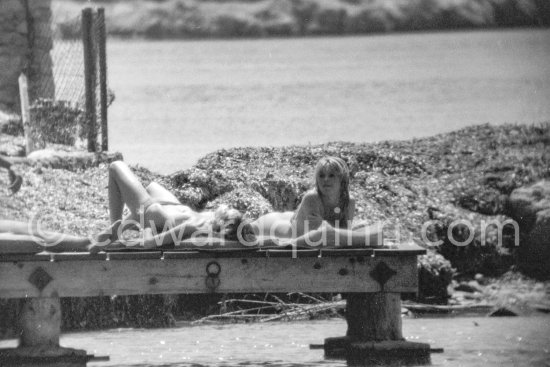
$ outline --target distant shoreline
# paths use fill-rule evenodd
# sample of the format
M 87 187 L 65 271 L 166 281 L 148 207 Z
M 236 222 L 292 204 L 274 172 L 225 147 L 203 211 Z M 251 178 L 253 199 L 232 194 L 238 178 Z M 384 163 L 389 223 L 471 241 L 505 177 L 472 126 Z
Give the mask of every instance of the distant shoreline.
M 80 37 L 80 12 L 82 8 L 91 6 L 105 8 L 108 35 L 122 38 L 157 39 L 204 39 L 239 38 L 300 37 L 332 35 L 336 36 L 401 32 L 412 32 L 527 27 L 550 28 L 550 4 L 542 0 L 492 0 L 464 2 L 458 6 L 443 0 L 413 2 L 383 1 L 368 2 L 353 0 L 335 0 L 329 3 L 318 0 L 296 2 L 260 0 L 244 1 L 131 1 L 125 0 L 107 1 L 52 0 L 52 16 L 56 36 L 68 39 Z

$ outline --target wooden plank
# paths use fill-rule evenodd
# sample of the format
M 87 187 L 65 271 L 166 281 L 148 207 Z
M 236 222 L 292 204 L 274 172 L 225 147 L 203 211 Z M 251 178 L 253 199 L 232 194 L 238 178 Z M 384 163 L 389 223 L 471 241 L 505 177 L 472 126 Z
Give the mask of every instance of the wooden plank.
M 163 251 L 163 256 L 164 260 L 173 259 L 188 259 L 205 257 L 205 254 L 197 251 L 189 251 L 185 252 L 181 251 L 174 252 L 170 251 L 165 251 L 164 253 Z
M 52 261 L 95 261 L 100 260 L 98 261 L 103 261 L 107 259 L 107 253 L 102 253 L 92 254 L 85 252 L 75 252 L 73 253 L 53 253 L 50 255 Z M 27 259 L 32 261 L 32 259 Z
M 398 257 L 414 255 L 422 255 L 426 254 L 426 250 L 425 249 L 417 250 L 403 250 L 383 249 L 375 249 L 374 252 L 373 256 L 385 256 Z
M 311 257 L 318 257 L 320 253 L 320 249 L 302 249 L 298 250 L 278 249 L 272 249 L 265 251 L 267 257 L 288 257 L 292 258 Z
M 426 249 L 417 245 L 413 242 L 402 242 L 374 249 L 374 256 L 403 256 L 418 255 L 422 255 L 426 253 Z
M 9 262 L 0 262 L 0 298 L 36 297 L 56 291 L 60 297 L 78 297 L 108 295 L 202 293 L 299 292 L 377 292 L 381 290 L 380 285 L 369 274 L 379 262 L 384 262 L 397 273 L 384 284 L 384 292 L 416 292 L 418 286 L 416 256 L 407 257 L 368 257 L 361 261 L 352 261 L 347 257 L 318 258 L 314 257 L 292 258 L 274 257 L 240 258 L 140 259 L 134 260 L 99 261 Z M 219 286 L 215 289 L 208 288 L 206 266 L 213 261 L 220 265 Z M 33 273 L 40 267 L 51 279 L 41 291 L 29 281 Z
M 1 254 L 0 258 L 0 262 L 14 262 L 25 261 L 34 262 L 47 261 L 51 261 L 51 254 L 43 252 L 37 253 L 32 254 L 26 253 L 13 253 Z
M 236 249 L 214 248 L 210 248 L 206 249 L 202 248 L 196 251 L 200 253 L 204 256 L 202 257 L 223 258 L 242 258 L 261 257 L 265 257 L 265 251 L 262 251 L 256 248 L 244 249 Z
M 107 260 L 133 260 L 154 259 L 160 259 L 162 256 L 162 252 L 158 251 L 148 251 L 144 252 L 111 252 L 107 253 Z
M 352 249 L 339 249 L 336 248 L 332 249 L 321 249 L 321 257 L 330 257 L 351 256 L 370 256 L 374 253 L 373 249 L 360 248 Z

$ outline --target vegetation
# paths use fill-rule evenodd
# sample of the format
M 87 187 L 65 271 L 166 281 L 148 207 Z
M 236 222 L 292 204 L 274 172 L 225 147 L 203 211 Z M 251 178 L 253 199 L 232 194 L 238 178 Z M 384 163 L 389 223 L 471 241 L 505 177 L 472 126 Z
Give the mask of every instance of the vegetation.
M 252 37 L 328 35 L 356 34 L 413 31 L 529 26 L 546 27 L 550 25 L 550 4 L 545 0 L 416 0 L 412 1 L 386 0 L 363 1 L 359 0 L 335 0 L 331 1 L 315 0 L 253 0 L 229 1 L 207 0 L 147 0 L 143 1 L 119 0 L 111 1 L 53 0 L 53 9 L 57 35 L 66 38 L 79 37 L 78 15 L 81 8 L 92 4 L 106 8 L 107 29 L 110 35 L 122 37 L 169 38 Z
M 419 258 L 420 290 L 417 301 L 446 303 L 449 299 L 448 288 L 458 280 L 471 279 L 478 273 L 488 279 L 501 276 L 515 264 L 513 234 L 505 232 L 503 241 L 498 241 L 496 230 L 488 231 L 482 242 L 481 220 L 506 220 L 505 203 L 513 189 L 550 177 L 550 122 L 532 125 L 479 125 L 440 135 L 419 139 L 362 144 L 335 142 L 319 145 L 230 149 L 216 151 L 204 157 L 192 168 L 164 176 L 139 167 L 132 168 L 145 184 L 153 180 L 163 183 L 185 203 L 198 209 L 213 207 L 221 202 L 234 206 L 251 219 L 273 210 L 290 210 L 295 208 L 305 191 L 312 186 L 313 165 L 323 155 L 336 155 L 347 161 L 351 172 L 350 191 L 357 201 L 356 220 L 371 224 L 384 221 L 386 236 L 417 242 L 428 249 L 428 254 Z M 7 190 L 0 192 L 0 217 L 25 221 L 36 217 L 49 229 L 85 236 L 96 234 L 108 224 L 107 190 L 107 170 L 104 164 L 84 169 L 78 168 L 15 164 L 16 171 L 23 176 L 24 183 L 19 193 L 8 197 Z M 179 296 L 140 296 L 65 300 L 63 305 L 71 319 L 64 320 L 64 328 L 90 328 L 120 326 L 157 326 L 173 324 L 173 316 L 193 319 L 221 312 L 223 303 L 220 295 Z M 450 223 L 458 219 L 471 221 L 475 232 L 469 244 L 459 248 L 450 242 L 448 231 Z M 23 137 L 0 134 L 0 154 L 15 155 L 23 153 Z M 299 310 L 304 300 L 292 300 L 283 307 L 271 309 L 269 313 L 294 312 Z M 457 227 L 452 233 L 455 241 L 463 241 L 470 237 L 469 229 Z M 487 290 L 486 295 L 501 304 L 508 298 L 498 298 L 498 290 L 504 287 L 499 282 L 499 287 Z M 438 224 L 429 227 L 425 238 L 421 231 L 423 223 L 434 219 Z M 8 176 L 0 174 L 0 187 L 8 187 Z M 543 292 L 549 287 L 536 283 L 531 288 Z M 77 148 L 57 145 L 56 149 L 72 150 Z M 332 301 L 334 294 L 316 298 Z M 228 309 L 236 314 L 245 315 L 240 309 Z M 6 128 L 17 130 L 11 122 Z M 271 302 L 262 298 L 256 296 L 256 300 Z M 536 302 L 548 302 L 544 297 Z M 296 309 L 287 304 L 297 304 Z
M 75 145 L 77 137 L 84 138 L 86 135 L 86 130 L 84 124 L 84 111 L 77 106 L 65 101 L 55 101 L 47 99 L 38 99 L 30 108 L 33 118 L 35 122 L 33 126 L 36 130 L 35 138 L 40 140 L 40 145 L 44 146 L 48 143 L 54 143 L 68 145 Z

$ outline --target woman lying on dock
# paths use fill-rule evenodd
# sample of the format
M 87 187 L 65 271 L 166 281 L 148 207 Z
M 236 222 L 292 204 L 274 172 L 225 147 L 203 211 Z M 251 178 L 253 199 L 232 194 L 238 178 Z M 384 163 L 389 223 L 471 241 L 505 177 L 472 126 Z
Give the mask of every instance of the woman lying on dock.
M 350 176 L 348 166 L 341 158 L 328 156 L 322 158 L 317 162 L 314 173 L 315 187 L 304 195 L 298 209 L 294 212 L 275 212 L 266 214 L 250 224 L 253 232 L 258 238 L 263 236 L 289 239 L 291 244 L 298 246 L 317 246 L 321 245 L 330 246 L 378 246 L 382 244 L 381 233 L 373 228 L 351 229 L 355 210 L 355 200 L 350 197 L 349 188 Z
M 123 231 L 128 228 L 138 228 L 143 230 L 142 244 L 146 249 L 169 244 L 196 236 L 203 236 L 213 234 L 217 237 L 233 240 L 238 240 L 237 231 L 242 220 L 242 214 L 238 211 L 224 205 L 213 211 L 197 212 L 182 203 L 169 191 L 157 183 L 153 182 L 145 188 L 125 163 L 121 161 L 117 161 L 110 164 L 109 169 L 108 189 L 109 209 L 111 225 L 96 237 L 97 246 L 107 245 L 118 240 Z M 125 204 L 129 211 L 127 216 L 123 218 L 123 211 Z

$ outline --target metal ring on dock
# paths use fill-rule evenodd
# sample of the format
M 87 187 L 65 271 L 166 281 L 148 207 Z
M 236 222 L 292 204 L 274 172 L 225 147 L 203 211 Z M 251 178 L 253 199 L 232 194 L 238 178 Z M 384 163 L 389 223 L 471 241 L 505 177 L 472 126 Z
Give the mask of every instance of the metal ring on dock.
M 207 276 L 205 280 L 205 284 L 207 288 L 211 291 L 215 291 L 216 288 L 218 288 L 221 282 L 219 276 L 219 275 L 221 271 L 221 267 L 218 262 L 214 261 L 210 261 L 206 266 L 206 270 Z
M 218 276 L 221 271 L 221 267 L 218 262 L 214 261 L 210 261 L 206 266 L 206 272 L 208 275 L 209 276 Z

